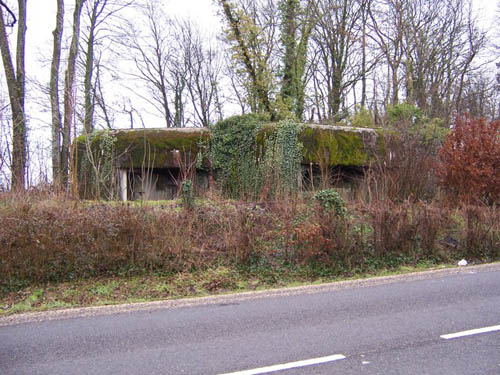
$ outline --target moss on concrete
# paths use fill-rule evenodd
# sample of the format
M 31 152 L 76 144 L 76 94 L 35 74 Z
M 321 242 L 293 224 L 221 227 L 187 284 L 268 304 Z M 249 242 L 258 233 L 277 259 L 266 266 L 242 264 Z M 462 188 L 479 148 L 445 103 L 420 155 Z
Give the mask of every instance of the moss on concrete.
M 179 166 L 178 161 L 178 156 L 183 163 L 193 162 L 199 151 L 200 143 L 205 142 L 210 138 L 210 130 L 202 128 L 185 128 L 181 129 L 153 129 L 117 130 L 109 133 L 116 138 L 115 149 L 115 165 L 120 168 L 175 168 Z M 330 166 L 351 166 L 356 167 L 367 166 L 385 151 L 384 135 L 381 129 L 365 129 L 336 126 L 304 124 L 298 140 L 303 144 L 303 164 L 326 164 Z M 99 150 L 102 135 L 98 132 L 89 137 L 81 136 L 77 138 L 75 142 L 78 146 L 79 160 L 83 160 L 81 156 L 88 150 L 84 142 L 90 141 L 90 149 Z M 257 136 L 257 144 L 260 149 L 266 139 L 272 132 L 273 123 L 268 123 L 262 126 Z
M 377 147 L 376 149 L 377 155 L 382 156 L 385 154 L 386 150 L 385 136 L 384 133 L 383 129 L 379 128 L 375 129 L 374 129 L 377 134 Z
M 359 166 L 368 165 L 369 157 L 366 151 L 360 133 L 342 130 L 322 129 L 318 127 L 305 127 L 300 135 L 300 141 L 304 144 L 303 153 L 303 162 L 310 163 L 320 164 L 325 162 L 331 166 L 339 165 L 344 166 Z
M 195 160 L 199 150 L 199 143 L 209 138 L 209 130 L 198 128 L 183 129 L 153 129 L 119 130 L 114 131 L 110 134 L 116 138 L 115 149 L 115 165 L 120 168 L 174 168 L 179 167 L 178 158 L 184 163 L 190 163 Z M 91 137 L 80 136 L 76 140 L 79 152 L 86 152 L 85 142 L 90 139 L 90 145 L 93 150 L 100 147 L 100 134 L 96 133 Z

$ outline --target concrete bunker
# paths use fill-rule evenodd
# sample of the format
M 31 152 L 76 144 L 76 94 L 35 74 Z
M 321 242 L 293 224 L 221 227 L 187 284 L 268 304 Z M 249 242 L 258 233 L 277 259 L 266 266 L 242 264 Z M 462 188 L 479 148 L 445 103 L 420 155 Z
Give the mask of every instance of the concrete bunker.
M 80 136 L 75 143 L 77 148 L 74 153 L 80 196 L 85 199 L 93 199 L 95 184 L 88 175 L 88 168 L 84 165 L 91 158 L 94 163 L 109 164 L 109 169 L 112 176 L 109 189 L 113 191 L 112 198 L 123 200 L 156 200 L 173 199 L 177 197 L 181 180 L 188 178 L 192 180 L 196 190 L 201 192 L 209 188 L 211 175 L 204 160 L 200 159 L 200 152 L 210 140 L 210 128 L 147 128 L 145 129 L 128 129 L 100 132 L 87 136 Z M 384 147 L 383 135 L 379 129 L 358 128 L 326 125 L 303 124 L 298 138 L 303 145 L 300 178 L 305 182 L 301 185 L 306 189 L 326 173 L 337 178 L 342 183 L 360 176 L 383 153 Z M 106 161 L 101 160 L 107 155 L 103 151 L 106 137 L 110 137 L 113 143 L 112 152 Z M 274 124 L 265 124 L 262 131 Z

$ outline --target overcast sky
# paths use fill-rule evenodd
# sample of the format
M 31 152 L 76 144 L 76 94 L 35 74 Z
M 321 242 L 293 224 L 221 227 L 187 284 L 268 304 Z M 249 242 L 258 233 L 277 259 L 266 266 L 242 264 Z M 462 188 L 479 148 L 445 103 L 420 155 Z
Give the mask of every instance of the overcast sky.
M 50 48 L 52 40 L 52 31 L 55 25 L 56 0 L 28 0 L 28 19 L 27 42 L 27 51 L 37 50 L 36 54 L 28 53 L 29 66 L 36 65 L 37 59 L 43 50 Z M 195 20 L 213 30 L 219 29 L 221 23 L 216 14 L 216 10 L 212 0 L 164 0 L 166 14 L 173 16 L 185 16 Z M 487 30 L 490 26 L 494 15 L 496 11 L 497 0 L 472 0 L 474 6 L 479 13 L 481 18 Z M 70 16 L 70 6 L 73 1 L 67 1 L 66 17 Z M 161 0 L 149 0 L 152 1 L 163 1 Z

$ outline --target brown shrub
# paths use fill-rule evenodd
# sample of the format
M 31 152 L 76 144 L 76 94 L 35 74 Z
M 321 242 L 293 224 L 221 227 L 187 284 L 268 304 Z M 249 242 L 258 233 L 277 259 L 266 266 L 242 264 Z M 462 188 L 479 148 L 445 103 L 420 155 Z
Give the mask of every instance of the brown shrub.
M 385 201 L 377 201 L 364 207 L 365 219 L 372 229 L 372 238 L 371 243 L 378 258 L 393 258 L 403 257 L 411 260 L 415 263 L 422 259 L 439 258 L 442 254 L 438 241 L 444 236 L 448 229 L 450 221 L 448 211 L 433 205 L 420 202 L 414 203 L 409 201 L 398 204 Z
M 306 267 L 313 274 L 347 274 L 427 260 L 433 261 L 459 257 L 475 260 L 494 260 L 500 258 L 500 211 L 494 207 L 470 206 L 453 210 L 426 203 L 408 201 L 401 203 L 386 201 L 373 201 L 367 204 L 348 205 L 348 215 L 341 216 L 320 209 L 316 205 L 298 200 L 286 200 L 268 203 L 264 206 L 250 203 L 220 202 L 197 206 L 190 211 L 174 206 L 168 208 L 105 204 L 92 204 L 66 200 L 38 200 L 4 196 L 0 201 L 0 288 L 9 288 L 21 283 L 31 283 L 147 272 L 173 273 L 183 271 L 198 271 L 222 266 L 237 267 L 260 271 L 269 269 L 281 273 L 295 267 Z M 214 284 L 215 289 L 224 287 Z
M 459 211 L 466 225 L 461 232 L 461 251 L 464 256 L 470 259 L 481 259 L 494 260 L 500 258 L 500 210 L 495 206 L 489 207 L 469 205 Z
M 385 140 L 385 154 L 381 159 L 376 161 L 366 173 L 361 185 L 364 197 L 370 200 L 390 200 L 400 202 L 410 200 L 415 202 L 421 200 L 429 201 L 434 198 L 437 190 L 435 174 L 433 168 L 435 162 L 436 144 L 428 143 L 405 127 L 397 130 L 387 131 L 384 136 Z
M 439 153 L 439 162 L 436 168 L 440 184 L 451 196 L 457 200 L 473 203 L 484 202 L 490 204 L 500 201 L 500 121 L 488 121 L 484 119 L 475 119 L 468 116 L 457 117 L 453 131 L 447 136 L 446 140 Z

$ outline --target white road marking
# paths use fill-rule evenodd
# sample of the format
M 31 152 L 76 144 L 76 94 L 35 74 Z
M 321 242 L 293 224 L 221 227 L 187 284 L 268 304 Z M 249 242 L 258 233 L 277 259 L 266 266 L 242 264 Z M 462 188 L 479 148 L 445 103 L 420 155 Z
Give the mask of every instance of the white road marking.
M 478 334 L 491 332 L 500 331 L 500 325 L 496 325 L 498 326 L 493 326 L 475 329 L 460 332 L 449 334 L 441 335 L 440 337 L 444 339 L 452 339 L 461 337 L 474 335 Z
M 329 356 L 294 362 L 253 369 L 230 373 L 222 374 L 220 375 L 252 375 L 265 374 L 285 370 L 296 368 L 309 366 L 331 362 L 347 358 L 343 355 L 339 354 Z

